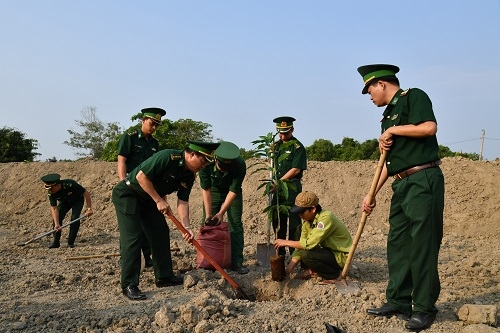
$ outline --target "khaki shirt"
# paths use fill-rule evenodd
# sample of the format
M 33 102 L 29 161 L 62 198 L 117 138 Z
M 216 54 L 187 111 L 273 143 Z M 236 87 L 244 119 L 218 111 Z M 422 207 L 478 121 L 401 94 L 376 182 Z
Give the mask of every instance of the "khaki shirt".
M 323 210 L 318 214 L 316 214 L 315 219 L 311 222 L 302 220 L 302 230 L 300 238 L 300 245 L 305 250 L 310 250 L 317 247 L 331 249 L 335 256 L 337 263 L 342 267 L 345 265 L 349 251 L 352 245 L 352 238 L 345 224 L 336 216 L 331 211 Z M 298 258 L 300 261 L 302 249 L 295 249 L 292 255 L 293 258 Z

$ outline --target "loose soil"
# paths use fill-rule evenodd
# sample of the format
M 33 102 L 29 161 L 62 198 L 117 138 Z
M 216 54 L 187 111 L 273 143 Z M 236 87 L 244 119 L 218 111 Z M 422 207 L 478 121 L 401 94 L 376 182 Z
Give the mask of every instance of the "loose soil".
M 365 314 L 365 309 L 383 304 L 388 275 L 386 257 L 387 219 L 391 193 L 390 184 L 386 184 L 377 197 L 377 208 L 368 219 L 356 252 L 348 278 L 361 285 L 361 291 L 341 296 L 334 285 L 321 285 L 319 277 L 303 280 L 293 278 L 301 272 L 296 269 L 291 278 L 281 282 L 272 281 L 269 268 L 259 267 L 256 258 L 257 243 L 266 243 L 267 217 L 262 212 L 267 200 L 257 188 L 261 180 L 266 178 L 266 172 L 246 175 L 243 190 L 244 201 L 245 263 L 251 271 L 246 276 L 227 271 L 245 292 L 258 297 L 255 302 L 239 299 L 235 290 L 217 271 L 195 270 L 196 249 L 182 240 L 181 234 L 169 220 L 174 271 L 186 275 L 183 287 L 155 288 L 152 269 L 144 269 L 141 274 L 140 288 L 147 294 L 147 301 L 132 302 L 122 295 L 119 282 L 119 236 L 111 192 L 118 179 L 115 163 L 82 160 L 73 162 L 0 163 L 0 287 L 0 330 L 7 332 L 136 332 L 326 332 L 325 321 L 347 332 L 405 332 L 403 320 L 396 318 L 373 318 Z M 442 165 L 446 182 L 445 232 L 440 253 L 439 268 L 442 290 L 437 306 L 440 312 L 428 332 L 463 332 L 468 324 L 457 320 L 458 309 L 465 303 L 500 305 L 500 230 L 498 226 L 500 218 L 500 161 L 481 162 L 458 158 L 445 158 Z M 304 189 L 316 192 L 324 209 L 331 210 L 342 219 L 354 236 L 361 218 L 360 203 L 369 189 L 376 167 L 373 161 L 333 162 L 309 162 L 303 185 Z M 64 241 L 59 249 L 47 249 L 52 237 L 45 237 L 25 246 L 16 245 L 51 229 L 49 205 L 40 177 L 52 171 L 77 181 L 90 191 L 93 199 L 94 216 L 82 222 L 75 248 L 68 248 Z M 190 197 L 191 225 L 200 227 L 201 219 L 201 191 L 197 182 Z M 69 260 L 82 256 L 101 256 L 96 258 Z M 68 228 L 63 230 L 62 241 L 67 237 Z M 175 205 L 175 197 L 169 197 L 169 202 Z

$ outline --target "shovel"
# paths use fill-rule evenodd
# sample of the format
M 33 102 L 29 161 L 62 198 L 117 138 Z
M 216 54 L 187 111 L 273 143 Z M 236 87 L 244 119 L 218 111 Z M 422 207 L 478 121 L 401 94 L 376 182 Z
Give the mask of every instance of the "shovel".
M 367 214 L 363 211 L 361 219 L 354 239 L 346 261 L 346 263 L 340 276 L 335 282 L 335 284 L 340 294 L 345 294 L 352 293 L 361 289 L 358 284 L 352 281 L 347 282 L 346 277 L 352 262 L 353 256 L 358 243 L 364 228 L 365 223 L 367 218 Z M 377 168 L 369 191 L 370 203 L 374 200 L 375 193 L 385 161 L 387 151 L 383 150 L 378 162 Z
M 258 265 L 264 268 L 270 268 L 270 258 L 275 251 L 273 244 L 271 244 L 270 239 L 270 230 L 272 221 L 270 212 L 268 215 L 267 238 L 267 243 L 257 243 L 257 259 Z M 273 204 L 272 203 L 272 196 L 269 192 L 269 205 Z
M 225 280 L 229 282 L 242 297 L 250 301 L 254 301 L 256 300 L 254 295 L 248 296 L 239 286 L 219 264 L 212 258 L 210 256 L 193 237 L 190 242 L 203 254 L 204 258 L 208 260 L 217 271 L 223 276 Z M 172 221 L 176 226 L 183 234 L 188 233 L 184 226 L 183 226 L 171 212 L 172 211 L 168 210 L 167 215 Z
M 16 244 L 19 246 L 24 246 L 34 241 L 44 237 L 51 234 L 55 232 L 55 230 L 51 230 L 38 236 L 31 239 L 23 243 Z M 82 216 L 61 226 L 61 229 L 66 227 L 70 225 L 87 217 L 86 215 L 82 215 Z
M 270 239 L 272 219 L 269 211 L 268 214 L 267 239 L 267 243 L 257 243 L 257 261 L 259 265 L 264 268 L 270 268 L 270 258 L 275 251 L 273 244 L 270 243 Z M 270 180 L 270 184 L 272 184 L 273 178 L 274 157 L 271 154 L 271 163 Z M 270 190 L 268 194 L 269 200 L 269 206 L 273 205 L 272 204 L 272 194 Z M 274 150 L 274 146 L 272 149 Z

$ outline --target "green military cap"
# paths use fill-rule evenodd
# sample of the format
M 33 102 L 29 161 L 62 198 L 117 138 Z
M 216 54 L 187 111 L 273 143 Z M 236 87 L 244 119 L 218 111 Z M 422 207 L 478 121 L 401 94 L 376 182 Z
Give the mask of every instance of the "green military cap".
M 215 151 L 215 158 L 219 161 L 223 163 L 231 163 L 232 161 L 240 156 L 240 149 L 233 143 L 225 141 L 222 141 L 219 146 Z
M 219 147 L 220 143 L 206 142 L 201 141 L 189 140 L 188 143 L 188 148 L 201 154 L 211 163 L 214 161 L 215 150 Z
M 273 122 L 276 123 L 276 129 L 277 129 L 279 133 L 286 133 L 290 131 L 293 127 L 293 123 L 296 119 L 292 117 L 286 116 L 282 116 L 274 119 Z
M 154 107 L 150 107 L 152 108 L 145 108 L 140 111 L 143 113 L 143 117 L 147 117 L 152 119 L 155 123 L 160 124 L 161 124 L 161 117 L 166 115 L 166 111 L 160 108 Z
M 49 189 L 53 186 L 60 183 L 60 175 L 55 173 L 53 174 L 48 174 L 40 178 L 45 183 L 44 187 L 46 188 L 44 189 Z
M 371 65 L 367 65 L 359 67 L 358 70 L 359 74 L 363 77 L 364 85 L 362 92 L 362 94 L 366 94 L 368 92 L 368 88 L 370 84 L 374 79 L 386 77 L 395 77 L 395 74 L 399 72 L 399 67 L 393 65 L 387 64 L 373 64 Z

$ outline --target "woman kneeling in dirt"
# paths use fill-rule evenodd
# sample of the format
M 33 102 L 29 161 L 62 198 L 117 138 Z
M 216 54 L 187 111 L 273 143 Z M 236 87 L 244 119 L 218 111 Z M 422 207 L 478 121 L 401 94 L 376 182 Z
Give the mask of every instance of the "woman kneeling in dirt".
M 305 271 L 300 278 L 319 277 L 323 278 L 322 284 L 330 284 L 339 276 L 346 262 L 347 257 L 352 244 L 352 238 L 347 228 L 342 221 L 331 212 L 323 209 L 319 204 L 319 199 L 314 192 L 305 191 L 298 194 L 295 201 L 295 205 L 291 208 L 291 212 L 298 214 L 302 220 L 302 224 L 297 229 L 297 233 L 300 234 L 300 239 L 296 241 L 280 239 L 275 240 L 274 247 L 277 248 L 286 246 L 295 248 L 291 260 L 286 269 L 287 277 L 300 261 Z

